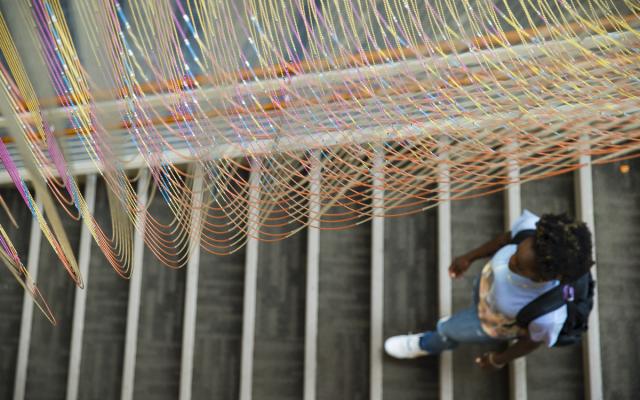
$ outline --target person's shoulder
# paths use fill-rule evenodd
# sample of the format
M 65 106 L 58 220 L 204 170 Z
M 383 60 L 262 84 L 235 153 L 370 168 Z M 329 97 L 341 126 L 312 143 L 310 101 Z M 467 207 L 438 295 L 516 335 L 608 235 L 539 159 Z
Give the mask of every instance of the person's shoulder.
M 536 223 L 539 221 L 540 217 L 535 214 L 527 209 L 525 209 L 522 213 L 514 222 L 511 227 L 511 234 L 513 238 L 519 232 L 525 230 L 536 230 Z
M 540 219 L 540 217 L 534 213 L 527 209 L 524 209 L 521 215 L 521 218 L 528 219 L 535 219 L 536 221 Z

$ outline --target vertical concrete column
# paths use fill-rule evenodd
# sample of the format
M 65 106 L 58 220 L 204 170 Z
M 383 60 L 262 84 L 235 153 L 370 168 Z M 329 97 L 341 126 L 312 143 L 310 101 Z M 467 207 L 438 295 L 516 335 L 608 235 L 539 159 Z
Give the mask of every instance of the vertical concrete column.
M 79 264 L 79 269 L 84 281 L 84 289 L 75 287 L 74 307 L 70 347 L 69 368 L 67 382 L 67 387 L 66 400 L 77 400 L 78 396 L 79 383 L 82 349 L 85 317 L 86 305 L 86 297 L 89 286 L 89 263 L 91 255 L 91 250 L 92 236 L 86 221 L 81 228 L 78 260 Z M 87 175 L 86 181 L 84 197 L 89 213 L 93 214 L 95 207 L 97 177 L 95 174 Z
M 137 206 L 136 229 L 134 239 L 132 269 L 129 285 L 129 295 L 127 313 L 127 319 L 123 368 L 121 400 L 132 400 L 133 398 L 135 368 L 141 295 L 143 258 L 144 250 L 144 233 L 146 222 L 146 209 L 148 197 L 149 175 L 149 171 L 145 169 L 140 171 L 138 180 L 137 191 L 137 195 L 138 201 Z
M 505 220 L 506 230 L 509 230 L 512 224 L 518 217 L 521 213 L 521 193 L 519 181 L 519 167 L 517 161 L 513 155 L 519 147 L 516 141 L 513 141 L 506 146 L 506 150 L 508 159 L 508 174 L 509 182 L 506 193 L 505 211 L 507 217 Z M 526 400 L 527 396 L 526 373 L 526 361 L 524 356 L 509 363 L 510 387 L 510 398 L 513 400 Z
M 438 190 L 439 194 L 438 217 L 438 312 L 440 318 L 451 315 L 452 311 L 452 290 L 451 279 L 448 273 L 448 268 L 451 263 L 452 257 L 451 226 L 450 183 L 450 174 L 448 161 L 449 157 L 448 151 L 443 150 L 448 144 L 448 140 L 443 138 L 439 143 L 441 150 L 439 154 L 440 161 L 438 171 Z M 453 367 L 452 352 L 443 352 L 440 356 L 440 375 L 439 398 L 443 400 L 449 400 L 453 399 Z
M 14 400 L 23 400 L 25 395 L 28 362 L 32 328 L 34 303 L 30 295 L 24 292 L 21 321 L 17 360 L 16 371 L 14 385 Z M 37 219 L 33 217 L 31 226 L 27 266 L 28 271 L 34 282 L 37 282 L 40 248 L 42 233 Z M 42 202 L 38 198 L 36 206 L 42 211 Z
M 322 165 L 319 152 L 315 151 L 311 157 L 309 208 L 309 219 L 307 239 L 307 266 L 306 289 L 305 328 L 304 387 L 304 400 L 316 400 L 317 357 L 318 315 L 319 277 L 320 213 L 320 205 L 321 199 L 320 192 Z
M 598 291 L 596 290 L 594 296 L 594 300 L 593 309 L 589 318 L 589 328 L 583 341 L 583 358 L 586 382 L 587 386 L 586 390 L 587 398 L 591 400 L 603 400 L 602 373 L 601 362 L 599 316 L 598 301 Z M 588 154 L 589 149 L 588 140 L 588 135 L 583 135 L 581 138 L 580 150 L 581 154 L 579 162 L 582 167 L 576 172 L 575 181 L 578 218 L 586 223 L 592 233 L 593 248 L 595 260 L 595 231 L 591 158 Z M 595 265 L 590 272 L 597 281 L 597 273 Z
M 244 300 L 243 313 L 243 324 L 241 358 L 240 389 L 240 400 L 251 400 L 252 394 L 253 360 L 254 356 L 256 303 L 258 256 L 259 213 L 260 187 L 261 176 L 257 159 L 253 158 L 251 162 L 251 173 L 250 177 L 248 221 L 245 268 Z
M 371 261 L 372 270 L 371 279 L 371 307 L 370 374 L 370 400 L 382 400 L 383 390 L 383 365 L 382 360 L 384 308 L 384 184 L 384 147 L 376 147 L 373 162 L 372 219 L 372 230 Z
M 203 184 L 204 176 L 202 167 L 197 163 L 194 167 L 194 174 L 192 190 L 192 208 L 189 240 L 190 256 L 187 267 L 187 272 L 185 292 L 185 297 L 181 362 L 180 385 L 180 400 L 191 400 L 192 394 L 192 382 L 197 306 L 198 284 L 200 253 L 200 242 L 202 226 L 200 222 L 202 217 L 203 195 Z

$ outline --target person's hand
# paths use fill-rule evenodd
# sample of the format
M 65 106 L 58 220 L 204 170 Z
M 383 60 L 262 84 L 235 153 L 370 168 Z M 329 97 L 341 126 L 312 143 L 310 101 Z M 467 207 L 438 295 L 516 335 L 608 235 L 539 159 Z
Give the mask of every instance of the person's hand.
M 486 370 L 495 371 L 499 370 L 507 364 L 501 364 L 497 363 L 495 359 L 497 352 L 488 352 L 480 356 L 475 359 L 475 363 L 480 367 Z
M 457 278 L 461 276 L 470 268 L 471 262 L 468 258 L 464 256 L 460 256 L 455 258 L 449 268 L 449 274 L 451 278 Z

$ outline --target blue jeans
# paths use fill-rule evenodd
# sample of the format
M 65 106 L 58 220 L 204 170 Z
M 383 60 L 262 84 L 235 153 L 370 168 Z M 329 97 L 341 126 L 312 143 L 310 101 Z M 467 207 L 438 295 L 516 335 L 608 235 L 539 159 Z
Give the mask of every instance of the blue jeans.
M 504 342 L 504 340 L 494 338 L 487 335 L 482 329 L 477 310 L 478 296 L 479 278 L 474 282 L 473 299 L 473 306 L 457 313 L 452 316 L 441 319 L 437 324 L 436 330 L 424 332 L 420 340 L 420 348 L 431 354 L 438 354 L 445 350 L 450 350 L 455 348 L 461 343 L 488 344 L 492 344 Z

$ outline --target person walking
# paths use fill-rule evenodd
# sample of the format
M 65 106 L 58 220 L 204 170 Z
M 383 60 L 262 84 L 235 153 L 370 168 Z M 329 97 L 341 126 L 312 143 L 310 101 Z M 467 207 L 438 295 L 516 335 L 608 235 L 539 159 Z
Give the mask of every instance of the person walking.
M 394 358 L 407 359 L 430 355 L 437 355 L 446 350 L 452 350 L 462 343 L 499 343 L 516 339 L 513 345 L 500 352 L 488 352 L 475 359 L 476 364 L 486 369 L 500 369 L 513 360 L 530 353 L 543 344 L 550 348 L 555 345 L 567 319 L 567 304 L 563 305 L 534 318 L 524 327 L 515 321 L 519 312 L 535 299 L 562 284 L 574 282 L 587 274 L 593 264 L 591 234 L 585 223 L 572 220 L 565 214 L 545 214 L 541 218 L 526 209 L 512 226 L 510 231 L 455 259 L 449 268 L 449 274 L 454 280 L 463 277 L 475 260 L 491 257 L 475 281 L 472 296 L 473 302 L 470 307 L 438 322 L 435 329 L 421 333 L 389 337 L 384 344 L 385 352 Z

